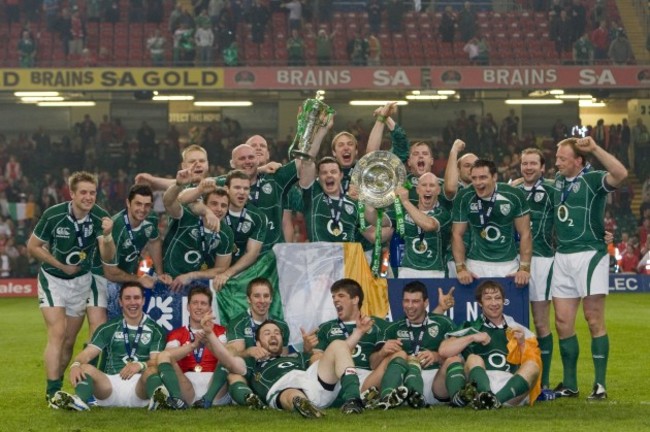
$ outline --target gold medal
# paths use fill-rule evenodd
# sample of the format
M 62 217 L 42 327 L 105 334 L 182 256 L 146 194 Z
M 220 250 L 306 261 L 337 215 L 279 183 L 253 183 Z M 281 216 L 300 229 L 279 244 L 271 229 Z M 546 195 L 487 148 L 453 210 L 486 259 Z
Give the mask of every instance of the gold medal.
M 203 263 L 200 268 L 202 270 L 206 270 L 208 269 L 208 265 L 205 263 Z
M 480 236 L 485 239 L 487 236 L 487 232 L 484 228 L 482 231 L 481 229 Z
M 333 235 L 337 237 L 341 234 L 341 230 L 338 228 L 334 228 L 332 231 Z
M 235 246 L 234 244 L 233 249 L 233 253 L 232 251 L 233 256 L 238 256 L 239 254 L 239 249 L 236 244 Z
M 84 251 L 80 251 L 82 252 L 79 252 L 79 260 L 82 261 L 86 259 L 87 255 Z
M 422 252 L 426 251 L 427 247 L 424 242 L 420 242 L 417 248 L 418 250 L 418 251 Z
M 197 372 L 202 372 L 202 368 L 203 369 L 201 365 L 197 364 L 196 366 L 195 364 L 194 371 Z

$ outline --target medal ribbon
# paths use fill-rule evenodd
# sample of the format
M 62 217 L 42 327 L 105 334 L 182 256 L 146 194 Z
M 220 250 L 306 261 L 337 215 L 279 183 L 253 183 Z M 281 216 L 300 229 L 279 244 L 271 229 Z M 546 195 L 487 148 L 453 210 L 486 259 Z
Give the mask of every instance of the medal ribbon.
M 531 190 L 529 192 L 527 196 L 527 201 L 530 201 L 531 197 L 533 196 L 537 189 L 543 183 L 543 179 L 544 178 L 540 177 L 533 186 Z
M 341 319 L 339 318 L 337 321 L 339 327 L 342 331 L 345 336 L 346 340 L 350 335 L 345 325 Z
M 377 213 L 378 220 L 375 226 L 375 230 L 373 250 L 372 259 L 372 267 L 371 269 L 374 276 L 377 277 L 380 272 L 381 258 L 382 244 L 381 240 L 381 235 L 382 231 L 381 222 L 383 218 L 384 210 L 378 208 Z
M 249 201 L 253 203 L 253 205 L 257 205 L 258 199 L 259 199 L 260 191 L 261 176 L 259 175 L 258 174 L 256 182 L 252 185 L 249 194 Z
M 483 200 L 477 196 L 477 200 L 479 215 L 480 223 L 484 231 L 489 223 L 489 219 L 493 210 L 494 206 L 497 196 L 497 189 L 495 185 L 495 189 L 492 194 L 486 207 L 488 208 L 484 211 L 483 206 Z
M 144 314 L 137 328 L 136 335 L 133 342 L 133 346 L 132 348 L 129 339 L 128 328 L 125 318 L 122 323 L 124 339 L 125 350 L 127 354 L 127 359 L 132 362 L 135 358 L 135 357 L 142 334 L 145 320 L 146 320 L 146 316 Z
M 240 233 L 245 219 L 246 213 L 246 208 L 243 208 L 240 215 L 238 219 L 238 223 L 235 232 Z M 233 228 L 232 222 L 230 218 L 230 211 L 226 216 L 226 221 L 228 225 L 232 228 Z
M 335 208 L 335 206 L 332 202 L 332 199 L 326 194 L 324 194 L 325 200 L 328 206 L 330 211 L 331 219 L 333 225 L 335 229 L 339 227 L 339 223 L 341 215 L 341 211 L 343 204 L 345 194 L 341 188 L 341 193 L 339 197 L 338 204 L 338 208 Z
M 199 347 L 193 350 L 193 356 L 197 365 L 200 365 L 201 362 L 204 354 L 204 350 L 205 350 L 204 344 L 200 344 Z M 195 341 L 195 336 L 191 328 L 188 325 L 189 335 L 190 339 L 192 343 Z
M 569 195 L 573 186 L 581 176 L 587 172 L 591 167 L 591 166 L 588 162 L 573 180 L 569 181 L 567 187 L 563 188 L 562 190 L 560 203 L 561 205 L 565 203 L 568 198 Z M 567 182 L 566 178 L 564 182 Z
M 201 250 L 203 258 L 206 263 L 209 256 L 209 249 L 212 242 L 217 237 L 217 233 L 213 232 L 208 241 L 206 241 L 205 229 L 203 221 L 201 217 L 198 217 L 199 234 L 201 242 Z
M 254 320 L 252 316 L 252 314 L 249 309 L 249 315 L 251 327 L 253 335 L 253 338 L 255 338 L 255 334 L 257 329 L 257 325 Z
M 72 211 L 72 203 L 69 206 L 69 212 L 68 216 L 73 224 L 77 241 L 79 248 L 83 250 L 85 247 L 85 238 L 88 230 L 88 226 L 92 224 L 88 215 L 82 220 L 82 224 L 80 225 L 77 220 Z
M 421 345 L 425 331 L 425 328 L 428 323 L 428 317 L 426 317 L 422 324 L 420 333 L 418 337 L 417 342 L 414 335 L 413 328 L 414 328 L 407 318 L 406 322 L 409 329 L 409 338 L 412 345 L 413 351 L 413 355 L 418 355 L 420 350 Z
M 135 243 L 135 240 L 132 228 L 128 218 L 128 212 L 126 209 L 123 214 L 123 218 L 127 234 L 131 242 L 134 249 L 138 255 L 139 257 L 141 253 L 141 251 L 137 246 Z

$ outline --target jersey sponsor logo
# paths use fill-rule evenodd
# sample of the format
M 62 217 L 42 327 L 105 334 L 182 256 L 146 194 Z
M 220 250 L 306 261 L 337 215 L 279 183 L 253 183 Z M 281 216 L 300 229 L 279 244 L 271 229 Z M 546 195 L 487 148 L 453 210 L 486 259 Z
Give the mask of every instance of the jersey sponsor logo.
M 509 366 L 507 362 L 506 356 L 502 353 L 497 351 L 493 351 L 487 354 L 487 359 L 488 363 L 493 367 L 497 369 L 502 369 L 505 367 L 509 371 Z
M 404 330 L 398 330 L 397 333 L 397 338 L 400 339 L 409 339 L 409 335 L 408 331 Z
M 428 247 L 428 242 L 424 239 L 423 238 L 421 242 L 419 238 L 414 238 L 412 242 L 412 248 L 413 252 L 419 255 L 423 254 L 427 251 Z
M 478 204 L 476 203 L 470 203 L 469 209 L 470 207 L 470 212 L 474 213 L 478 212 Z
M 427 329 L 428 334 L 433 338 L 435 338 L 438 336 L 439 332 L 439 326 L 436 324 L 429 326 Z
M 345 204 L 344 207 L 344 209 L 348 215 L 352 215 L 353 214 L 355 210 L 354 211 L 354 206 L 353 206 L 349 204 Z
M 334 337 L 338 336 L 342 336 L 344 334 L 341 328 L 336 327 L 332 327 L 328 333 L 328 335 Z
M 190 250 L 184 254 L 184 261 L 189 264 L 195 264 L 201 261 L 202 257 L 200 253 L 198 251 L 194 250 Z
M 507 215 L 509 214 L 511 210 L 511 205 L 508 203 L 504 203 L 506 204 L 500 204 L 499 209 L 500 207 L 500 210 L 503 215 Z
M 124 258 L 126 262 L 132 262 L 137 259 L 138 259 L 139 255 L 139 253 L 135 251 L 133 251 L 130 253 Z
M 535 202 L 541 202 L 544 198 L 544 192 L 536 192 L 533 198 Z
M 485 233 L 485 236 L 482 235 L 482 237 L 491 242 L 492 242 L 500 240 L 501 237 L 501 233 L 499 229 L 500 228 L 490 225 L 485 228 L 486 229 L 482 232 Z
M 82 260 L 80 251 L 76 251 L 71 253 L 66 256 L 65 261 L 67 265 L 80 265 Z
M 132 357 L 128 357 L 130 356 L 126 355 L 122 357 L 122 362 L 125 364 L 127 364 L 131 362 L 138 362 L 139 360 L 136 354 Z
M 56 230 L 56 236 L 59 237 L 65 238 L 69 238 L 71 234 L 69 228 L 65 227 L 58 227 Z
M 271 194 L 273 190 L 273 188 L 271 184 L 270 183 L 266 183 L 262 186 L 261 190 L 266 194 Z

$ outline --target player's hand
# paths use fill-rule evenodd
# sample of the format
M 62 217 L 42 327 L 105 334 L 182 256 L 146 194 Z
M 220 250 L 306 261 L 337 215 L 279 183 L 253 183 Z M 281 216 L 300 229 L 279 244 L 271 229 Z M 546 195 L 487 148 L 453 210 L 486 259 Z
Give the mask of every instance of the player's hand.
M 436 352 L 428 350 L 421 350 L 416 357 L 420 365 L 424 369 L 439 361 L 440 357 Z
M 246 349 L 246 353 L 251 357 L 255 358 L 257 360 L 263 360 L 269 357 L 271 355 L 268 351 L 261 347 L 257 346 L 253 346 Z
M 278 169 L 282 167 L 282 164 L 278 162 L 275 162 L 271 161 L 273 162 L 268 162 L 268 163 L 259 167 L 258 166 L 257 172 L 261 174 L 269 174 L 277 172 Z
M 517 342 L 520 348 L 524 346 L 525 344 L 525 334 L 521 329 L 517 328 L 509 328 L 507 329 L 511 332 L 512 336 Z
M 457 274 L 457 278 L 460 283 L 464 285 L 468 285 L 472 283 L 476 277 L 474 274 L 473 274 L 468 270 L 462 270 Z
M 520 287 L 526 286 L 529 282 L 530 277 L 530 273 L 528 271 L 518 270 L 516 273 L 508 275 L 507 277 L 514 277 L 514 281 L 517 287 L 522 288 Z
M 225 285 L 230 278 L 231 277 L 224 272 L 216 275 L 213 280 L 213 287 L 217 292 L 221 290 Z
M 159 281 L 164 284 L 167 285 L 171 284 L 173 281 L 172 277 L 169 274 L 165 273 L 161 274 L 163 275 L 158 275 L 158 281 Z
M 104 236 L 109 236 L 112 232 L 113 225 L 113 221 L 111 218 L 107 217 L 103 217 L 102 220 L 102 231 Z
M 200 321 L 204 336 L 206 336 L 209 332 L 213 332 L 212 331 L 216 318 L 213 314 L 211 309 L 210 311 L 205 314 L 201 319 Z
M 456 287 L 451 287 L 448 293 L 445 295 L 441 287 L 438 287 L 438 296 L 439 304 L 438 302 L 439 307 L 443 310 L 443 312 L 448 310 L 452 308 L 455 304 L 455 300 L 453 296 L 454 291 Z
M 199 183 L 198 188 L 200 192 L 202 195 L 213 191 L 217 188 L 214 178 L 205 178 Z
M 318 338 L 316 334 L 319 328 L 314 329 L 310 332 L 306 332 L 301 326 L 300 329 L 303 341 L 303 353 L 311 353 L 318 343 Z
M 385 342 L 383 347 L 381 348 L 386 356 L 391 355 L 401 350 L 402 350 L 402 343 L 400 340 L 396 339 L 392 339 Z
M 156 280 L 151 276 L 147 274 L 141 275 L 143 276 L 138 277 L 138 281 L 144 288 L 149 289 L 153 289 Z
M 485 332 L 481 332 L 473 335 L 473 342 L 479 343 L 485 346 L 489 344 L 491 340 L 490 336 L 486 333 Z
M 68 275 L 73 275 L 79 272 L 81 268 L 79 265 L 68 265 L 64 264 L 60 267 L 60 271 L 61 270 Z
M 151 185 L 153 182 L 153 177 L 151 174 L 147 173 L 139 173 L 135 176 L 134 180 L 135 184 L 146 184 Z
M 220 230 L 220 222 L 219 218 L 210 210 L 208 209 L 207 208 L 206 213 L 203 217 L 203 221 L 206 228 L 210 229 L 213 232 L 219 232 Z
M 202 345 L 205 345 L 207 341 L 207 335 L 205 329 L 201 329 L 194 332 L 195 339 L 194 340 L 191 344 L 194 350 L 198 348 Z
M 139 362 L 130 362 L 125 365 L 125 366 L 119 373 L 120 377 L 124 380 L 128 380 L 136 374 L 141 372 L 142 368 L 142 367 Z
M 355 201 L 358 201 L 359 197 L 359 190 L 357 186 L 353 185 L 349 185 L 348 189 L 345 195 L 349 198 Z
M 183 169 L 178 171 L 176 175 L 176 183 L 180 185 L 185 185 L 191 183 L 192 177 L 192 173 L 198 164 L 198 162 L 194 162 L 189 168 Z
M 75 387 L 81 382 L 86 379 L 86 375 L 83 371 L 82 367 L 80 366 L 74 366 L 76 367 L 71 367 L 69 371 L 69 377 L 71 384 Z
M 174 292 L 180 292 L 186 284 L 190 282 L 192 280 L 188 277 L 188 273 L 177 276 L 170 285 L 170 290 Z
M 404 202 L 409 199 L 409 191 L 401 185 L 398 185 L 395 189 L 395 193 L 399 198 L 401 202 Z
M 451 152 L 455 152 L 458 153 L 462 152 L 465 148 L 466 147 L 466 143 L 463 141 L 459 139 L 456 139 L 453 144 L 451 150 Z
M 356 326 L 355 330 L 357 330 L 364 334 L 368 333 L 371 329 L 374 324 L 374 320 L 368 316 L 366 315 L 360 315 L 358 319 L 356 321 Z
M 589 136 L 582 138 L 578 138 L 576 142 L 576 149 L 585 153 L 591 153 L 595 151 L 598 147 L 598 146 L 591 136 Z
M 613 243 L 614 239 L 614 234 L 608 231 L 605 231 L 604 240 L 605 244 L 609 244 Z

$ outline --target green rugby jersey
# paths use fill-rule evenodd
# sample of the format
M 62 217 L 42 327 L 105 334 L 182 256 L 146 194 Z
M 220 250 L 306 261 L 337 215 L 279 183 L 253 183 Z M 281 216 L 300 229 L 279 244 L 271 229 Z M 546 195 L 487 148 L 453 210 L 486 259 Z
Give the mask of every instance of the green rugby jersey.
M 524 192 L 530 207 L 531 228 L 533 243 L 533 256 L 542 257 L 553 257 L 554 253 L 553 238 L 553 230 L 554 208 L 553 199 L 555 191 L 554 182 L 546 179 L 537 187 L 527 187 L 522 184 L 518 186 Z
M 234 247 L 231 265 L 238 261 L 246 251 L 248 240 L 252 239 L 263 244 L 266 237 L 268 224 L 266 215 L 250 203 L 247 203 L 242 212 L 235 213 L 229 210 L 222 222 L 222 226 L 227 225 L 233 233 L 234 239 Z
M 307 229 L 308 237 L 311 242 L 323 241 L 330 242 L 357 242 L 359 233 L 357 225 L 358 219 L 357 203 L 346 196 L 342 197 L 342 203 L 340 198 L 330 198 L 331 206 L 328 202 L 328 197 L 323 191 L 318 181 L 316 181 L 308 188 L 303 190 L 303 195 L 304 213 Z M 337 227 L 332 217 L 332 208 L 335 214 L 340 212 L 340 217 Z
M 127 351 L 127 346 L 123 329 L 123 317 L 116 317 L 100 326 L 95 332 L 90 343 L 102 351 L 103 361 L 103 372 L 110 375 L 119 373 L 128 362 L 128 357 L 131 351 Z M 149 317 L 145 315 L 140 339 L 136 347 L 135 341 L 139 326 L 127 326 L 129 346 L 131 350 L 135 349 L 135 355 L 132 361 L 147 362 L 150 358 L 152 353 L 157 353 L 165 349 L 166 337 L 164 329 Z
M 418 227 L 409 214 L 405 211 L 405 251 L 401 266 L 419 270 L 427 270 L 446 271 L 446 262 L 447 246 L 449 242 L 449 233 L 451 225 L 451 213 L 441 205 L 436 205 L 435 208 L 426 212 L 427 216 L 435 218 L 438 222 L 440 226 L 438 231 L 424 232 L 418 232 Z
M 149 241 L 158 239 L 159 235 L 158 226 L 158 217 L 153 211 L 149 215 L 139 226 L 132 229 L 133 240 L 131 240 L 124 218 L 127 213 L 126 208 L 113 216 L 113 228 L 112 233 L 116 247 L 116 264 L 118 268 L 130 274 L 136 274 L 138 269 L 141 252 Z
M 392 340 L 399 340 L 402 344 L 402 349 L 409 355 L 416 355 L 416 350 L 419 345 L 419 351 L 426 350 L 437 352 L 440 345 L 448 333 L 456 330 L 456 326 L 451 319 L 444 315 L 429 313 L 422 324 L 410 324 L 406 318 L 386 325 L 383 338 L 385 341 Z M 438 369 L 441 365 L 438 363 L 434 363 L 424 369 Z
M 33 231 L 33 235 L 40 240 L 47 243 L 49 252 L 60 262 L 69 265 L 80 265 L 80 271 L 74 275 L 69 275 L 57 268 L 45 262 L 41 263 L 41 268 L 48 273 L 59 278 L 70 279 L 87 273 L 91 270 L 93 258 L 98 249 L 97 238 L 103 234 L 102 227 L 102 217 L 110 217 L 106 211 L 95 204 L 87 216 L 82 221 L 74 221 L 71 211 L 71 202 L 64 202 L 46 209 Z M 79 245 L 80 238 L 83 246 Z
M 181 217 L 177 219 L 170 218 L 168 230 L 163 243 L 163 264 L 165 271 L 173 278 L 189 272 L 201 270 L 204 265 L 208 268 L 213 267 L 217 255 L 228 255 L 232 253 L 234 245 L 233 234 L 226 223 L 222 221 L 219 233 L 214 233 L 204 227 L 204 239 L 202 240 L 199 225 L 199 217 L 193 214 L 188 207 L 183 206 Z M 207 249 L 203 251 L 203 241 Z
M 374 323 L 370 330 L 361 337 L 352 355 L 355 367 L 362 369 L 370 370 L 370 356 L 382 344 L 382 333 L 385 322 L 382 318 L 372 317 Z M 338 319 L 334 319 L 321 324 L 317 333 L 318 343 L 315 348 L 316 350 L 325 351 L 331 342 L 335 340 L 346 340 L 352 333 L 356 327 L 356 322 L 344 322 L 342 323 L 346 331 L 342 329 Z
M 562 176 L 557 174 L 555 181 L 555 188 L 553 200 L 555 205 L 555 216 L 554 220 L 557 242 L 557 251 L 561 253 L 570 253 L 590 251 L 606 252 L 607 247 L 603 239 L 605 231 L 604 224 L 604 214 L 608 193 L 613 191 L 612 187 L 607 187 L 604 181 L 607 171 L 593 171 L 580 176 L 572 183 Z M 566 201 L 562 202 L 563 192 L 566 196 Z
M 252 357 L 245 358 L 247 373 L 246 377 L 253 391 L 267 402 L 276 395 L 268 395 L 269 391 L 273 385 L 285 375 L 290 372 L 296 370 L 306 370 L 309 366 L 309 355 L 302 353 L 285 356 L 275 357 L 265 361 L 258 361 Z
M 462 189 L 454 201 L 454 206 L 452 218 L 454 223 L 468 223 L 467 229 L 471 231 L 470 245 L 466 250 L 466 258 L 476 260 L 491 262 L 499 262 L 512 261 L 517 257 L 518 251 L 515 241 L 515 233 L 514 220 L 529 213 L 530 209 L 522 190 L 502 183 L 497 183 L 495 191 L 496 197 L 488 223 L 484 231 L 480 219 L 478 199 L 474 188 Z M 490 198 L 481 200 L 485 214 L 491 202 Z

